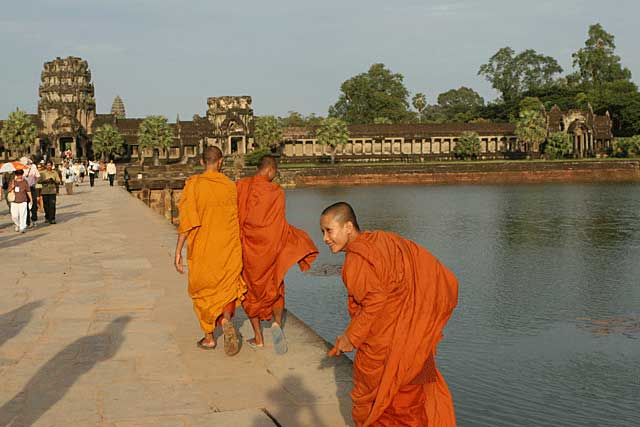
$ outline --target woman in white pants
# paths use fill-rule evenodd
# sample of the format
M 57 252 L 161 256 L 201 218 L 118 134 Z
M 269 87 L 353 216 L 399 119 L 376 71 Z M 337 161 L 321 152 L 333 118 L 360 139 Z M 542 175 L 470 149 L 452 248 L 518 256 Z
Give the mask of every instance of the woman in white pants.
M 15 177 L 9 185 L 9 190 L 13 195 L 13 199 L 11 202 L 11 216 L 15 226 L 15 230 L 18 232 L 24 233 L 27 226 L 28 204 L 33 203 L 31 192 L 28 182 L 24 178 L 24 170 L 17 170 L 15 173 Z

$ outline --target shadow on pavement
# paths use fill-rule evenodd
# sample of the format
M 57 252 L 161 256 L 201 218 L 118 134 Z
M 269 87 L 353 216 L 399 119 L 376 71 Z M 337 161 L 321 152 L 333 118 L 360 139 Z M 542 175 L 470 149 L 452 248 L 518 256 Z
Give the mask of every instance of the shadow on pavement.
M 352 417 L 352 405 L 350 396 L 352 385 L 352 363 L 345 354 L 339 357 L 329 357 L 322 359 L 319 369 L 332 369 L 334 374 L 334 380 L 336 387 L 336 396 L 339 401 L 339 405 L 340 413 L 346 426 L 353 426 Z M 332 346 L 328 345 L 327 352 Z
M 29 230 L 24 234 L 17 233 L 11 230 L 12 235 L 4 235 L 0 236 L 0 249 L 5 249 L 35 240 L 44 235 L 44 233 L 32 234 L 32 230 Z
M 65 212 L 60 213 L 56 213 L 56 222 L 60 223 L 61 222 L 65 222 L 70 220 L 73 219 L 85 216 L 99 212 L 99 210 L 92 210 L 90 211 Z
M 22 305 L 22 306 L 11 311 L 0 315 L 0 347 L 6 342 L 19 334 L 22 329 L 28 324 L 33 316 L 33 311 L 43 305 L 42 301 L 35 301 Z
M 98 363 L 112 358 L 118 351 L 124 339 L 123 333 L 126 326 L 131 320 L 131 316 L 122 316 L 113 320 L 101 333 L 83 337 L 78 339 L 59 352 L 44 365 L 38 371 L 17 394 L 0 408 L 0 426 L 24 427 L 33 425 L 43 414 L 64 397 L 67 392 L 79 378 L 90 370 Z

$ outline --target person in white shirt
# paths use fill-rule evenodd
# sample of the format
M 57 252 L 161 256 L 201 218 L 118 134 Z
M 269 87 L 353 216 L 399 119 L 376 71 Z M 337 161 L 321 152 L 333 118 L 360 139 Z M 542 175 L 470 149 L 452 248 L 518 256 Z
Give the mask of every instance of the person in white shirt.
M 108 178 L 110 186 L 113 187 L 115 178 L 117 171 L 116 166 L 113 160 L 110 160 L 106 167 L 106 171 Z
M 24 171 L 24 179 L 29 185 L 31 196 L 28 201 L 27 220 L 27 227 L 34 227 L 37 223 L 38 218 L 37 213 L 38 213 L 37 198 L 38 195 L 36 185 L 39 178 L 40 178 L 40 174 L 36 166 L 33 161 L 33 158 L 27 158 L 23 163 L 27 165 L 27 167 Z

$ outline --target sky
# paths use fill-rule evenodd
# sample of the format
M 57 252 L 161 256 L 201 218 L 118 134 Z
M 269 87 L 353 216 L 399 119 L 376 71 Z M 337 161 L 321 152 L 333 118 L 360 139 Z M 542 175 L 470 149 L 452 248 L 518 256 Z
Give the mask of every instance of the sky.
M 640 14 L 640 3 L 636 0 L 536 0 L 340 0 L 309 1 L 305 0 L 238 1 L 198 0 L 23 0 L 4 3 L 0 17 L 0 120 L 17 107 L 34 114 L 37 110 L 38 90 L 43 63 L 59 57 L 78 56 L 88 61 L 95 89 L 98 113 L 108 113 L 115 95 L 122 97 L 129 118 L 161 113 L 173 121 L 178 113 L 182 120 L 207 113 L 206 97 L 229 95 L 252 95 L 255 115 L 284 115 L 289 111 L 325 115 L 329 106 L 337 101 L 342 82 L 380 62 L 402 76 L 411 94 L 422 91 L 433 104 L 439 93 L 462 86 L 472 87 L 489 101 L 498 95 L 476 71 L 499 49 L 507 45 L 518 51 L 531 48 L 557 59 L 566 72 L 572 71 L 571 54 L 584 45 L 589 24 L 600 23 L 616 37 L 617 52 L 636 78 L 640 76 L 640 50 L 633 46 L 640 37 L 637 18 Z

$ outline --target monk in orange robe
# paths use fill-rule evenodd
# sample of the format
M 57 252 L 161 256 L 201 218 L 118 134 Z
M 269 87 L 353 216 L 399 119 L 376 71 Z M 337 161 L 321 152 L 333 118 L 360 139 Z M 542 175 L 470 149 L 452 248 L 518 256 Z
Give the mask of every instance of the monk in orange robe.
M 183 245 L 187 242 L 187 259 L 189 270 L 189 286 L 188 290 L 193 302 L 193 306 L 205 335 L 197 344 L 201 349 L 213 349 L 217 346 L 213 334 L 215 326 L 221 326 L 224 334 L 224 348 L 227 355 L 232 356 L 239 352 L 239 340 L 237 331 L 231 321 L 236 305 L 240 304 L 246 291 L 246 285 L 241 276 L 242 266 L 242 257 L 237 210 L 237 192 L 234 183 L 220 172 L 223 159 L 222 153 L 218 147 L 207 147 L 204 151 L 201 163 L 205 166 L 205 173 L 187 179 L 181 195 L 179 206 L 180 221 L 175 256 L 175 267 L 178 272 L 184 273 L 182 254 Z
M 342 276 L 348 292 L 348 305 L 351 321 L 343 335 L 338 337 L 330 356 L 357 350 L 353 367 L 352 416 L 356 426 L 450 427 L 456 425 L 452 399 L 447 386 L 435 363 L 436 346 L 442 337 L 442 331 L 457 303 L 457 281 L 454 275 L 424 248 L 393 233 L 378 231 L 361 233 L 353 208 L 343 201 L 328 207 L 322 214 L 320 222 L 324 241 L 333 253 L 346 252 Z
M 250 346 L 263 347 L 263 337 L 260 325 L 260 321 L 273 319 L 271 330 L 273 337 L 275 351 L 281 355 L 288 350 L 282 327 L 282 318 L 285 305 L 285 285 L 283 280 L 287 271 L 296 263 L 302 271 L 308 270 L 318 254 L 316 246 L 306 233 L 288 224 L 285 215 L 285 195 L 280 186 L 272 182 L 277 173 L 277 164 L 273 156 L 266 156 L 261 159 L 256 175 L 250 178 L 243 178 L 237 182 L 240 231 L 243 254 L 243 277 L 249 289 L 242 304 L 252 325 L 255 337 L 247 341 Z

